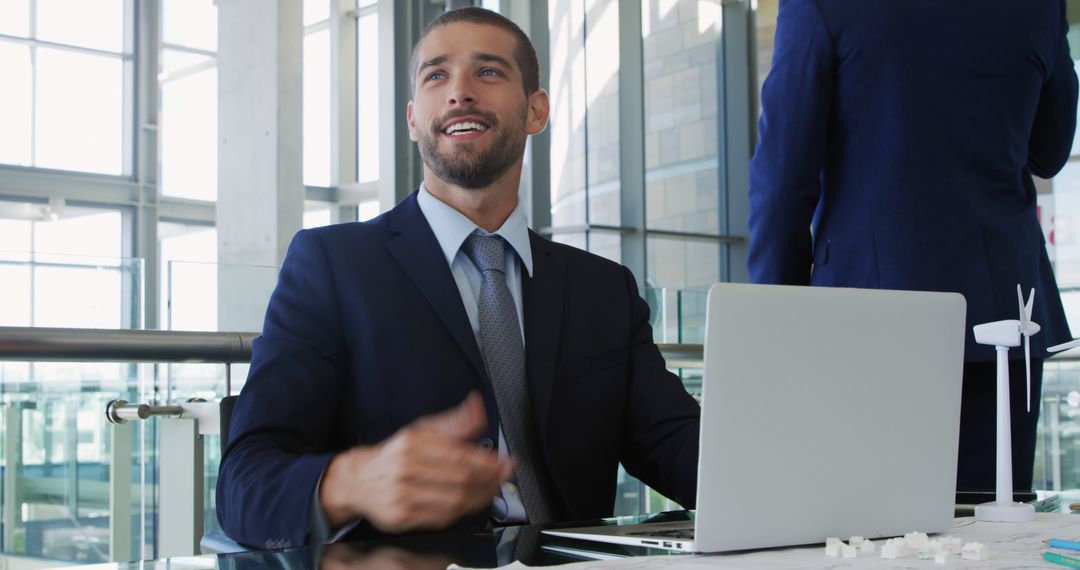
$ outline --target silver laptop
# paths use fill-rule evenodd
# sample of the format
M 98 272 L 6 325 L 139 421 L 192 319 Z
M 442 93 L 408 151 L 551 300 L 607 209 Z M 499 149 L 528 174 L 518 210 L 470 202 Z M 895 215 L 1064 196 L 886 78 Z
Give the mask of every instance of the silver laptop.
M 960 294 L 717 283 L 709 290 L 706 323 L 697 509 L 693 522 L 560 529 L 543 532 L 557 536 L 691 552 L 714 552 L 819 543 L 830 537 L 885 537 L 914 531 L 939 532 L 952 526 L 958 441 L 966 302 Z

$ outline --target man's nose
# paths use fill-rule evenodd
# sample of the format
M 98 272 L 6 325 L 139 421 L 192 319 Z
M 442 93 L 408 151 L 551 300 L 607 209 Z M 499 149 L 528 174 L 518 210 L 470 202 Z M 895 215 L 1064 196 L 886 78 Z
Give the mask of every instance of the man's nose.
M 449 93 L 448 102 L 451 105 L 470 105 L 476 103 L 475 93 L 471 81 L 466 77 L 460 77 L 455 80 Z

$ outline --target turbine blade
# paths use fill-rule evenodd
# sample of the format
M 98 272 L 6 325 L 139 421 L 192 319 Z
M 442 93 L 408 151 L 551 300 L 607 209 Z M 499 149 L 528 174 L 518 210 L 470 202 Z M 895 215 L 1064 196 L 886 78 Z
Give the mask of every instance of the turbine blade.
M 1064 343 L 1053 346 L 1047 348 L 1048 352 L 1054 353 L 1066 350 L 1080 345 L 1080 339 L 1076 339 Z
M 1021 331 L 1026 330 L 1027 319 L 1021 287 L 1018 283 L 1017 285 L 1017 294 L 1019 314 L 1019 318 L 1021 326 Z
M 1029 298 L 1025 308 L 1026 316 L 1027 320 L 1031 320 L 1033 309 L 1033 304 L 1035 293 L 1034 287 L 1030 292 Z

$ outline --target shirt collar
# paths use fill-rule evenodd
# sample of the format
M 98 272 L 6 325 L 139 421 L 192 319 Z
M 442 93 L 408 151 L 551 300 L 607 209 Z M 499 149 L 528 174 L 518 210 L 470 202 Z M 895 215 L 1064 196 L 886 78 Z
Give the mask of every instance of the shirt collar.
M 421 182 L 418 194 L 418 206 L 428 222 L 450 266 L 465 240 L 471 233 L 478 230 L 484 234 L 489 234 L 477 226 L 463 214 L 437 198 L 428 191 L 425 184 Z M 490 235 L 500 235 L 515 251 L 528 275 L 532 276 L 533 264 L 528 230 L 521 200 L 500 228 Z

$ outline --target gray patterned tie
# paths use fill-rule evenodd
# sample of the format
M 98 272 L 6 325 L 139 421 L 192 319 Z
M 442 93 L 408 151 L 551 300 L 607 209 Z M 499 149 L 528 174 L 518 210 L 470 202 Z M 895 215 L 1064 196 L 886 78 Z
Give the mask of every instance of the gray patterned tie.
M 501 237 L 472 234 L 464 242 L 462 250 L 482 272 L 482 283 L 478 302 L 481 348 L 494 393 L 502 429 L 511 452 L 516 459 L 515 474 L 529 521 L 534 524 L 552 522 L 552 518 L 544 497 L 537 461 L 536 447 L 526 382 L 525 353 L 516 307 L 507 285 L 504 270 L 504 242 Z

